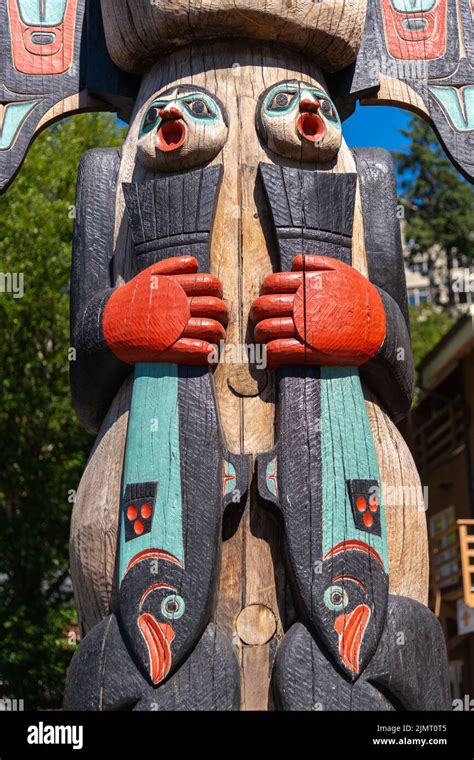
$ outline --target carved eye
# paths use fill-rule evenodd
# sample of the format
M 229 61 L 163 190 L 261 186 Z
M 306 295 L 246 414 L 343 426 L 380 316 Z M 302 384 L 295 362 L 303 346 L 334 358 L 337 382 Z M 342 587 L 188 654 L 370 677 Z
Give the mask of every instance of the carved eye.
M 272 98 L 268 106 L 269 109 L 276 111 L 280 110 L 282 111 L 287 109 L 292 103 L 295 99 L 295 93 L 287 92 L 280 91 Z
M 341 611 L 348 605 L 349 601 L 348 594 L 342 587 L 336 585 L 332 585 L 327 588 L 324 594 L 324 601 L 328 609 L 335 611 Z
M 173 594 L 168 596 L 162 601 L 161 605 L 161 609 L 162 613 L 166 618 L 174 620 L 179 619 L 184 614 L 185 608 L 185 603 L 182 597 L 176 594 Z
M 188 102 L 189 107 L 193 114 L 200 117 L 210 115 L 212 113 L 209 109 L 207 103 L 202 99 L 197 99 Z
M 335 117 L 334 111 L 332 106 L 330 102 L 326 99 L 322 99 L 320 102 L 320 109 L 323 115 L 326 117 L 334 119 Z
M 153 105 L 148 111 L 145 116 L 142 129 L 147 130 L 151 129 L 157 121 L 159 117 L 159 109 Z

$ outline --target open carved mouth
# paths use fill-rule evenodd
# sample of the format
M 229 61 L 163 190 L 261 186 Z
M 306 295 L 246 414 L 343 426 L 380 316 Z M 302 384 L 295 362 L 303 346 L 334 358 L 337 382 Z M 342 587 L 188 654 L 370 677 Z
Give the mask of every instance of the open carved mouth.
M 325 126 L 323 121 L 316 113 L 310 112 L 304 112 L 299 117 L 297 123 L 298 133 L 304 138 L 314 143 L 319 142 L 322 140 L 325 134 Z
M 183 121 L 176 119 L 169 119 L 163 121 L 158 130 L 157 135 L 157 146 L 159 150 L 166 152 L 177 150 L 182 146 L 186 138 L 186 127 Z
M 172 627 L 165 623 L 158 623 L 154 616 L 148 613 L 142 613 L 138 619 L 138 624 L 147 646 L 149 655 L 149 667 L 151 679 L 155 685 L 161 682 L 168 674 L 172 664 L 171 644 L 175 635 Z

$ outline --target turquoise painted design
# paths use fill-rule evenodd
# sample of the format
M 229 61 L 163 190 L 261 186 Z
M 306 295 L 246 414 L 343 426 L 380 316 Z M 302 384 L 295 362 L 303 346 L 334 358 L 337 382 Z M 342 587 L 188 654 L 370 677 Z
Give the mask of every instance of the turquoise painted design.
M 136 365 L 128 425 L 122 488 L 119 576 L 122 581 L 128 563 L 137 553 L 149 548 L 163 549 L 173 555 L 184 564 L 184 553 L 182 523 L 182 503 L 179 436 L 178 381 L 178 368 L 176 364 L 143 363 Z M 124 499 L 126 486 L 131 483 L 158 482 L 157 495 L 150 532 L 126 542 L 124 524 Z
M 381 481 L 375 448 L 357 368 L 343 367 L 321 367 L 321 422 L 323 513 L 323 556 L 334 546 L 343 541 L 357 539 L 371 546 L 380 556 L 388 573 L 388 552 L 383 493 L 380 493 L 379 503 L 381 526 L 381 536 L 356 529 L 346 480 L 363 479 Z
M 236 472 L 235 468 L 232 463 L 226 460 L 223 460 L 224 474 L 224 495 L 232 493 L 235 488 L 236 480 Z
M 278 496 L 277 479 L 277 459 L 275 458 L 267 465 L 266 474 L 266 479 L 267 487 L 270 493 L 275 496 Z
M 322 115 L 338 129 L 342 129 L 340 119 L 336 108 L 329 96 L 325 91 L 309 84 L 287 81 L 277 85 L 270 90 L 265 98 L 264 105 L 264 111 L 268 116 L 273 117 L 288 115 L 299 109 L 299 104 L 302 100 L 321 101 L 328 101 L 332 107 L 332 113 L 322 112 Z
M 50 27 L 57 26 L 63 22 L 68 0 L 17 0 L 20 16 L 23 22 L 29 26 L 43 26 Z
M 462 88 L 458 88 L 450 86 L 440 86 L 430 85 L 429 91 L 442 107 L 453 127 L 460 132 L 469 132 L 474 130 L 474 85 L 466 86 Z
M 37 104 L 39 100 L 33 100 L 7 104 L 4 109 L 3 122 L 0 131 L 0 150 L 7 150 L 11 148 L 18 132 L 22 124 L 28 115 Z
M 398 12 L 407 13 L 429 12 L 435 5 L 437 0 L 392 0 L 392 5 Z
M 221 111 L 219 106 L 215 100 L 206 93 L 199 90 L 194 91 L 191 87 L 184 94 L 179 94 L 179 88 L 172 94 L 155 99 L 148 109 L 142 121 L 139 134 L 139 138 L 153 130 L 158 129 L 162 121 L 158 113 L 162 109 L 176 108 L 184 113 L 189 120 L 197 122 L 209 122 L 209 126 L 216 121 L 221 115 Z

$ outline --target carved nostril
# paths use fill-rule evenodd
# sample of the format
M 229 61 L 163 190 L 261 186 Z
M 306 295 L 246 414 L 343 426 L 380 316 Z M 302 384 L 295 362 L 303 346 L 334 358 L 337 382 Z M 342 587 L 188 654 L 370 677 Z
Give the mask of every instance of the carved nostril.
M 182 111 L 174 107 L 167 109 L 159 109 L 159 116 L 163 121 L 170 120 L 182 119 L 184 115 Z
M 313 101 L 309 99 L 303 99 L 300 103 L 299 109 L 301 113 L 309 112 L 309 113 L 313 112 L 313 113 L 317 112 L 320 107 L 320 101 Z

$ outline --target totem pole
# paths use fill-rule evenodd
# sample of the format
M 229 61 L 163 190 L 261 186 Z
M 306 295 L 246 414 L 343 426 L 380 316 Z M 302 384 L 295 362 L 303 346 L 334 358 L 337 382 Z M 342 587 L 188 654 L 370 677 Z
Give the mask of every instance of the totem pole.
M 92 150 L 83 157 L 79 171 L 71 285 L 72 395 L 80 420 L 98 435 L 78 490 L 71 526 L 71 570 L 83 639 L 71 662 L 65 692 L 65 709 L 196 710 L 280 709 L 285 710 L 449 709 L 446 651 L 439 623 L 427 607 L 428 573 L 426 527 L 419 477 L 396 424 L 410 408 L 414 379 L 395 183 L 389 154 L 379 149 L 349 150 L 341 123 L 357 102 L 404 104 L 432 121 L 450 158 L 470 178 L 473 131 L 472 6 L 467 0 L 277 0 L 263 5 L 255 0 L 89 0 L 10 0 L 2 10 L 8 37 L 2 72 L 1 186 L 12 179 L 33 136 L 53 119 L 77 110 L 118 110 L 130 123 L 123 149 Z M 423 63 L 423 80 L 404 64 Z M 264 347 L 265 362 L 256 361 L 255 343 Z

